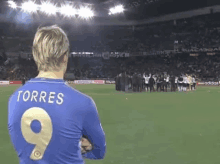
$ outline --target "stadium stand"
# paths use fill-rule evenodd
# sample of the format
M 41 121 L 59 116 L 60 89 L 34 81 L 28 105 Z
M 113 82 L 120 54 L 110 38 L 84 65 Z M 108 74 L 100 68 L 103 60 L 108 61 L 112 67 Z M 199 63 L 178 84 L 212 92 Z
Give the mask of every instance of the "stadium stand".
M 213 78 L 217 79 L 219 76 L 219 60 L 218 51 L 212 52 L 207 54 L 207 52 L 199 52 L 194 53 L 184 52 L 184 50 L 206 48 L 216 48 L 220 47 L 219 42 L 219 35 L 220 23 L 218 19 L 220 15 L 218 12 L 214 14 L 204 15 L 175 21 L 161 22 L 153 24 L 136 26 L 135 28 L 120 26 L 109 28 L 111 27 L 102 28 L 101 35 L 97 35 L 100 29 L 92 31 L 94 33 L 82 33 L 84 34 L 70 36 L 70 41 L 72 46 L 72 50 L 77 52 L 84 51 L 97 53 L 104 52 L 126 52 L 130 53 L 130 58 L 112 58 L 108 59 L 98 58 L 82 58 L 70 57 L 68 72 L 74 74 L 75 79 L 100 78 L 113 78 L 122 71 L 121 66 L 126 64 L 126 70 L 132 74 L 134 72 L 148 72 L 156 74 L 162 72 L 169 72 L 173 70 L 177 73 L 192 73 L 201 78 Z M 20 42 L 18 38 L 13 40 L 12 44 L 8 42 L 13 39 L 2 35 L 1 43 L 6 52 L 19 51 L 15 48 L 20 46 L 19 52 L 20 57 L 16 65 L 10 60 L 10 64 L 4 63 L 6 59 L 2 57 L 1 68 L 1 79 L 18 79 L 24 76 L 28 79 L 35 76 L 37 73 L 36 67 L 32 59 L 23 59 L 22 57 L 24 52 L 29 52 L 31 55 L 31 46 L 30 37 Z M 141 51 L 151 55 L 147 56 L 138 55 Z M 155 55 L 155 52 L 163 52 L 162 55 Z M 173 50 L 169 53 L 163 53 L 167 50 Z M 81 44 L 83 40 L 85 44 Z

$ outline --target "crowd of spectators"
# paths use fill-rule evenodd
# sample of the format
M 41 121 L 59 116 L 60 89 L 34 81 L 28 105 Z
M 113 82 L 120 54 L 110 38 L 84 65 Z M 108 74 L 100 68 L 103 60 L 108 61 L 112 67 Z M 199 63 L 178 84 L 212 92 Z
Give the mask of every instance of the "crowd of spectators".
M 188 54 L 174 54 L 172 55 L 160 55 L 144 56 L 140 56 L 125 58 L 112 58 L 107 60 L 100 58 L 94 58 L 93 60 L 102 61 L 95 65 L 96 66 L 87 64 L 76 67 L 70 67 L 69 65 L 67 72 L 74 74 L 74 79 L 92 79 L 109 78 L 113 78 L 125 70 L 127 74 L 133 75 L 135 73 L 144 73 L 159 74 L 165 72 L 169 74 L 179 75 L 183 73 L 192 74 L 196 75 L 199 79 L 208 79 L 212 78 L 218 79 L 220 74 L 220 56 L 216 55 L 210 56 L 205 54 L 201 54 L 198 56 L 191 56 Z M 20 62 L 14 62 L 10 60 L 7 64 L 7 62 L 1 62 L 0 67 L 0 79 L 7 80 L 20 80 L 24 78 L 29 79 L 35 77 L 38 73 L 36 65 L 32 59 L 21 59 Z M 89 62 L 89 58 L 81 58 L 88 61 Z
M 219 15 L 220 14 L 212 14 L 210 15 L 202 16 L 185 20 L 185 21 L 180 23 L 177 27 L 175 31 L 176 39 L 180 45 L 181 44 L 184 48 L 188 49 L 195 48 L 204 48 L 219 47 L 220 45 L 219 38 L 220 40 L 220 23 L 218 19 Z
M 80 67 L 71 72 L 74 73 L 76 79 L 107 78 L 113 78 L 125 70 L 127 74 L 132 75 L 135 73 L 143 73 L 160 74 L 165 72 L 171 74 L 178 76 L 183 73 L 191 74 L 196 76 L 198 78 L 207 80 L 210 79 L 218 79 L 220 74 L 220 56 L 216 55 L 210 56 L 205 54 L 201 54 L 198 56 L 191 56 L 188 54 L 175 54 L 171 55 L 165 55 L 143 56 L 124 58 L 113 59 L 107 60 L 103 60 L 103 62 L 94 67 L 89 67 L 80 69 Z M 108 62 L 109 64 L 105 64 Z M 79 74 L 75 73 L 78 72 Z
M 103 52 L 107 51 L 126 52 L 149 52 L 169 50 L 173 50 L 176 43 L 180 48 L 188 49 L 195 48 L 201 48 L 220 47 L 219 38 L 220 40 L 220 23 L 219 19 L 220 15 L 218 12 L 214 14 L 204 15 L 190 18 L 172 21 L 162 22 L 147 25 L 131 26 L 107 27 L 93 31 L 92 37 L 86 33 L 82 33 L 78 36 L 75 37 L 71 36 L 70 39 L 73 46 L 77 51 L 96 51 Z M 79 41 L 72 39 L 76 37 Z
M 35 63 L 34 63 L 33 59 L 23 59 L 21 58 L 17 60 L 13 60 L 9 58 L 5 61 L 0 61 L 0 79 L 3 80 L 18 80 L 27 79 L 27 80 L 36 76 L 38 72 L 37 73 L 37 68 Z

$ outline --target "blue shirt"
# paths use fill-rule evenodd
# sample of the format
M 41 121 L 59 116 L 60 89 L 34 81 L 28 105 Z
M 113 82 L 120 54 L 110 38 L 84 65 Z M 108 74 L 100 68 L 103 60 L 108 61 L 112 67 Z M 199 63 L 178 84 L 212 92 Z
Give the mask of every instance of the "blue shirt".
M 82 135 L 86 135 L 93 144 L 94 149 L 83 157 L 90 159 L 103 159 L 105 154 L 106 147 L 105 134 L 102 128 L 96 106 L 93 99 L 67 85 L 64 80 L 56 79 L 34 78 L 29 81 L 17 90 L 10 96 L 8 106 L 8 127 L 11 139 L 12 142 L 19 158 L 20 164 L 83 164 L 84 162 L 81 154 L 80 141 Z

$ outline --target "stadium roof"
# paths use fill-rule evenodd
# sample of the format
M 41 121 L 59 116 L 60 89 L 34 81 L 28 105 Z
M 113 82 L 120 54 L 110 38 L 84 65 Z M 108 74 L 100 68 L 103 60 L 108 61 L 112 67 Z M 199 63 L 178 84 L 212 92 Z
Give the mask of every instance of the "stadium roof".
M 150 0 L 124 0 L 131 6 L 132 6 L 133 10 L 132 11 L 134 12 L 128 13 L 127 19 L 135 19 L 137 20 L 150 18 L 152 17 L 164 15 L 174 13 L 191 10 L 220 4 L 220 1 L 218 0 L 158 0 L 151 3 L 144 3 L 147 1 L 152 1 Z M 136 4 L 136 6 L 132 5 L 134 4 Z
M 220 0 L 72 0 L 68 1 L 62 0 L 52 1 L 58 3 L 67 2 L 81 4 L 85 4 L 91 6 L 96 12 L 95 17 L 91 20 L 90 24 L 95 24 L 95 22 L 110 21 L 114 22 L 123 21 L 123 22 L 130 21 L 135 21 L 147 19 L 163 15 L 174 13 L 195 9 L 216 5 L 220 4 Z M 20 20 L 15 12 L 9 10 L 11 9 L 6 6 L 8 1 L 0 1 L 0 22 L 4 22 L 7 20 L 19 22 L 19 20 L 24 21 L 22 17 Z M 125 9 L 124 13 L 119 15 L 111 16 L 108 15 L 109 8 L 117 5 L 122 4 Z M 43 16 L 35 16 L 33 20 L 38 19 L 38 22 L 45 22 L 47 18 Z M 53 23 L 60 24 L 57 22 L 63 22 L 63 20 L 58 20 L 61 18 L 52 18 L 57 20 Z M 13 0 L 17 3 L 21 3 L 24 0 Z M 35 3 L 40 3 L 40 0 L 36 0 Z M 20 17 L 24 16 L 19 13 Z M 74 21 L 68 21 L 69 23 Z M 74 23 L 78 23 L 75 20 Z M 51 18 L 49 20 L 51 23 Z M 16 17 L 15 19 L 12 17 Z
M 127 10 L 126 11 L 126 19 L 132 20 L 136 19 L 144 19 L 162 15 L 185 11 L 195 9 L 211 6 L 220 4 L 220 0 L 81 0 L 80 1 L 80 2 L 84 2 L 89 4 L 93 4 L 103 8 L 103 7 L 108 9 L 110 5 L 111 6 L 119 4 L 123 4 Z M 79 1 L 79 0 L 75 0 L 73 1 L 78 1 Z

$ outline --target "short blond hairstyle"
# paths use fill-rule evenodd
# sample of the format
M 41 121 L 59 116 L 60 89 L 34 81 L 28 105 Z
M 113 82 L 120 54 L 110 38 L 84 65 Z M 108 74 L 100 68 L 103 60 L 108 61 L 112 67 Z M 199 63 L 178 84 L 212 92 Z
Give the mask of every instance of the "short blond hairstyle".
M 56 25 L 52 25 L 54 26 L 43 27 L 39 28 L 38 29 L 35 35 L 33 43 L 32 51 L 35 62 L 38 68 L 38 71 L 42 71 L 46 72 L 48 71 L 57 72 L 61 70 L 65 70 L 67 64 L 63 64 L 64 55 L 65 57 L 66 55 L 68 59 L 69 51 L 69 42 L 68 38 L 66 34 L 61 28 Z

